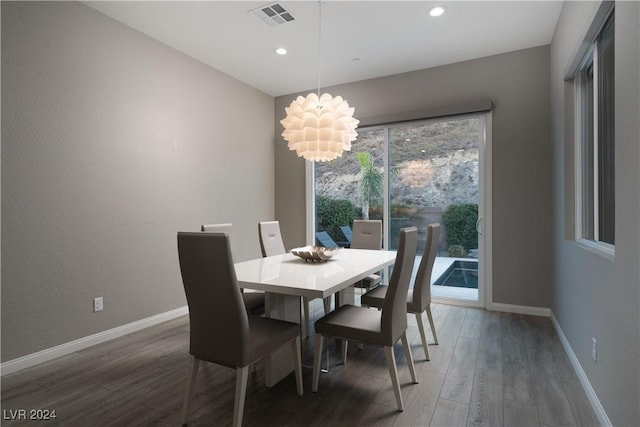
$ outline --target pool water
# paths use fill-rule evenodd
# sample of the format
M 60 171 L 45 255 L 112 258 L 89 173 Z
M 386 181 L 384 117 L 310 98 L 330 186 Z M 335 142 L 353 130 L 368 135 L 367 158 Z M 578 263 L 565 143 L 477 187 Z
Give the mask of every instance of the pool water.
M 456 260 L 452 264 L 434 283 L 434 285 L 457 287 L 471 288 L 478 289 L 478 265 L 477 261 L 467 261 Z

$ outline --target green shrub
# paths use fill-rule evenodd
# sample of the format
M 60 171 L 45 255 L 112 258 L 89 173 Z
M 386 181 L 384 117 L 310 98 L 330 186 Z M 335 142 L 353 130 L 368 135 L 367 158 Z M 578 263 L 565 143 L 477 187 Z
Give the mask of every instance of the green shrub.
M 340 199 L 334 199 L 319 195 L 316 199 L 316 209 L 317 231 L 327 231 L 336 242 L 345 240 L 339 227 L 347 225 L 352 226 L 353 221 L 356 217 L 355 207 L 350 200 Z
M 459 245 L 467 249 L 478 248 L 478 237 L 476 229 L 476 224 L 478 217 L 478 204 L 459 204 L 449 206 L 443 216 L 444 223 L 448 246 Z
M 462 258 L 466 257 L 467 253 L 464 247 L 460 245 L 454 244 L 455 245 L 450 245 L 448 248 L 448 256 L 451 257 L 458 258 Z

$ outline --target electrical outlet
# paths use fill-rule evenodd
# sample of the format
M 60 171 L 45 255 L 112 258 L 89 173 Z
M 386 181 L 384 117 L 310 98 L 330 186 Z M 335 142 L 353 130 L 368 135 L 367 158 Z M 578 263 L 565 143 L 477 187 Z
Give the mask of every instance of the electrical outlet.
M 592 338 L 592 358 L 595 363 L 597 360 L 597 342 L 595 338 Z
M 96 297 L 98 298 L 94 298 L 93 302 L 94 312 L 98 312 L 103 310 L 103 297 Z

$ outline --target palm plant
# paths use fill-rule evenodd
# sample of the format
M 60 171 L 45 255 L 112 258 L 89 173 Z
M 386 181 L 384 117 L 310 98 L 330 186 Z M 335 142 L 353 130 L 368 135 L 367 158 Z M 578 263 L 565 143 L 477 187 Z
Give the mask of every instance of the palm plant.
M 381 199 L 383 191 L 383 172 L 377 169 L 374 165 L 371 156 L 370 152 L 356 152 L 355 154 L 360 165 L 360 178 L 358 186 L 359 194 L 362 205 L 362 209 L 363 219 L 368 220 L 369 218 L 369 205 L 373 202 Z

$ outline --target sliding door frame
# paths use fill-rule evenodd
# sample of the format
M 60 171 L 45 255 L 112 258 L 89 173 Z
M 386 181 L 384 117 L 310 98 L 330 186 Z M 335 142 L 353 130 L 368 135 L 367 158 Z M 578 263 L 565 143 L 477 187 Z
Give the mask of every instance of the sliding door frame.
M 434 302 L 440 302 L 448 304 L 483 307 L 493 310 L 492 280 L 493 265 L 492 250 L 492 111 L 481 111 L 483 112 L 470 113 L 420 120 L 415 123 L 452 119 L 456 117 L 478 117 L 480 121 L 481 132 L 479 152 L 479 221 L 478 225 L 479 235 L 479 278 L 478 301 L 471 301 L 443 298 L 433 298 Z M 306 183 L 306 240 L 308 245 L 315 245 L 315 164 L 310 161 L 305 161 Z M 384 129 L 384 171 L 390 170 L 390 151 L 389 131 L 392 127 L 405 126 L 409 122 L 398 122 L 388 124 L 367 126 L 362 129 L 368 131 Z M 383 220 L 385 224 L 390 224 L 390 217 L 389 180 L 386 171 L 383 187 L 383 197 L 384 201 Z M 389 226 L 384 226 L 383 231 L 384 249 L 388 249 L 387 244 L 390 240 L 389 235 Z

